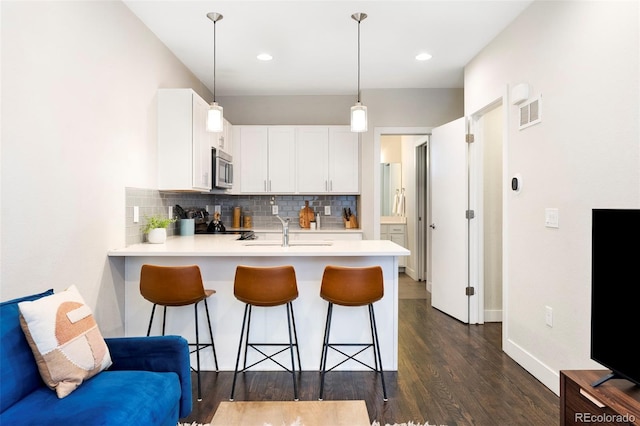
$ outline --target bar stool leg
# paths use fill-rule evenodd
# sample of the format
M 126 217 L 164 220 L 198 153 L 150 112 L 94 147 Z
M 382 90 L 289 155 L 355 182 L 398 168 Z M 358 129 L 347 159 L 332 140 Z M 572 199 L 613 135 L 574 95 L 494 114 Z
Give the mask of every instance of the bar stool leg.
M 199 351 L 200 353 L 199 331 L 198 318 L 198 314 L 197 307 L 198 303 L 194 303 L 195 323 L 196 345 L 196 351 L 195 349 L 196 354 L 197 364 L 197 392 L 198 390 L 197 399 L 198 401 L 202 401 L 201 391 L 200 368 L 200 356 Z
M 156 304 L 153 304 L 152 311 L 148 327 L 147 334 L 147 338 L 150 334 L 152 324 L 154 317 L 156 306 Z
M 288 332 L 289 338 L 289 346 L 291 362 L 291 369 L 293 382 L 294 394 L 294 400 L 298 401 L 297 387 L 295 373 L 294 347 L 293 343 L 292 328 L 292 322 L 293 310 L 291 302 L 287 302 L 287 307 Z M 297 337 L 296 339 L 296 351 L 297 349 Z
M 370 322 L 372 329 L 374 337 L 373 344 L 374 342 L 374 351 L 375 349 L 374 358 L 377 358 L 376 365 L 376 370 L 379 364 L 379 371 L 382 383 L 383 391 L 383 400 L 388 401 L 383 369 L 382 364 L 380 348 L 374 311 L 372 304 L 369 304 Z
M 301 360 L 300 356 L 298 343 L 297 332 L 295 321 L 295 318 L 293 309 L 292 302 L 290 302 L 290 309 L 293 327 L 295 345 L 298 363 L 298 370 L 301 374 Z
M 323 392 L 326 370 L 327 356 L 329 344 L 329 339 L 331 322 L 333 306 L 333 303 L 329 303 L 328 306 L 326 323 L 325 324 L 325 329 L 323 345 L 323 351 L 321 357 L 321 361 L 320 370 L 321 376 L 320 391 L 319 400 L 323 400 Z
M 216 372 L 219 372 L 219 370 L 216 351 L 214 341 L 209 312 L 208 307 L 207 301 L 208 300 L 204 299 L 205 308 L 206 312 L 209 331 L 210 336 L 211 340 L 211 344 L 213 352 Z
M 232 401 L 234 400 L 234 396 L 236 381 L 240 359 L 240 357 L 242 350 L 243 338 L 244 340 L 245 327 L 250 306 L 249 304 L 246 304 L 245 307 L 243 320 L 239 342 L 238 350 L 233 380 L 231 394 L 229 400 Z M 246 364 L 246 350 L 245 352 L 245 366 Z
M 166 335 L 165 334 L 166 315 L 167 310 L 167 306 L 163 306 L 163 315 L 162 332 L 162 336 Z

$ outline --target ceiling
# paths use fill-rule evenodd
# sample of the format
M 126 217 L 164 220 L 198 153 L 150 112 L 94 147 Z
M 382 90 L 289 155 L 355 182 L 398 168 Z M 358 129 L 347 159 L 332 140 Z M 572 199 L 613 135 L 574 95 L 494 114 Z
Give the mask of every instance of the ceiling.
M 205 15 L 210 12 L 219 12 L 225 17 L 216 24 L 216 96 L 277 95 L 341 95 L 357 93 L 358 39 L 358 23 L 350 17 L 355 12 L 365 12 L 368 16 L 360 25 L 361 47 L 361 89 L 444 88 L 463 88 L 463 67 L 534 0 L 482 0 L 343 1 L 337 0 L 313 1 L 309 0 L 259 1 L 235 0 L 227 1 L 123 0 L 136 16 L 213 92 L 213 71 L 214 23 Z M 256 56 L 263 52 L 271 53 L 273 60 L 266 62 L 257 60 Z M 414 57 L 421 52 L 431 53 L 432 59 L 421 62 Z

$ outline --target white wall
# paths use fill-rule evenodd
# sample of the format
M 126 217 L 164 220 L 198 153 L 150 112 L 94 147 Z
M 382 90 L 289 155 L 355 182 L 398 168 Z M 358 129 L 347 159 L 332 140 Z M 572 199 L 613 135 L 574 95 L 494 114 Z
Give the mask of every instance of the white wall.
M 2 91 L 1 244 L 0 298 L 4 300 L 48 289 L 62 290 L 72 284 L 76 285 L 95 312 L 104 335 L 122 335 L 122 265 L 107 260 L 107 250 L 125 245 L 125 186 L 151 188 L 156 186 L 156 90 L 161 87 L 192 87 L 207 99 L 211 94 L 121 2 L 2 2 L 1 6 Z
M 638 2 L 536 1 L 470 63 L 465 69 L 465 114 L 470 115 L 501 96 L 506 87 L 525 82 L 530 84 L 534 96 L 542 94 L 543 122 L 522 131 L 518 130 L 516 107 L 506 104 L 510 114 L 505 142 L 507 175 L 522 173 L 524 189 L 518 194 L 508 191 L 505 199 L 504 238 L 504 350 L 557 394 L 559 370 L 599 367 L 589 359 L 591 209 L 597 207 L 640 207 L 639 17 Z M 559 208 L 559 229 L 544 228 L 545 207 Z M 553 307 L 553 328 L 546 327 L 544 319 L 544 306 Z

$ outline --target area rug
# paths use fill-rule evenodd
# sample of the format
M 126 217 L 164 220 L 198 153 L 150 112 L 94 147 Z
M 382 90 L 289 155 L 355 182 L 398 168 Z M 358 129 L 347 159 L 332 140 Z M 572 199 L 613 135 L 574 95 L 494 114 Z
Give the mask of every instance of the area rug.
M 385 426 L 435 426 L 428 422 L 424 423 L 415 423 L 411 421 L 405 423 L 385 424 Z M 178 423 L 178 426 L 210 426 L 208 422 L 207 424 L 192 422 L 194 423 Z M 297 421 L 288 426 L 304 426 L 302 423 Z M 375 421 L 372 424 L 372 426 L 383 426 L 379 422 Z M 265 422 L 263 426 L 286 426 L 288 425 L 272 425 Z

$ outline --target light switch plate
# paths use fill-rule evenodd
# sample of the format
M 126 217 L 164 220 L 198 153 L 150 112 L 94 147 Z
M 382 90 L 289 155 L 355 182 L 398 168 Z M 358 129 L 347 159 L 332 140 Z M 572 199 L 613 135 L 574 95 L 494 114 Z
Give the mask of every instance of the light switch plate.
M 545 211 L 545 227 L 554 228 L 559 228 L 559 212 L 557 208 L 546 208 Z
M 324 209 L 324 214 L 327 215 L 331 215 L 331 206 L 325 206 Z
M 273 205 L 272 208 L 272 213 L 273 215 L 277 215 L 279 211 L 278 207 L 277 205 Z
M 139 206 L 134 206 L 133 209 L 133 221 L 134 223 L 138 223 L 139 221 Z

